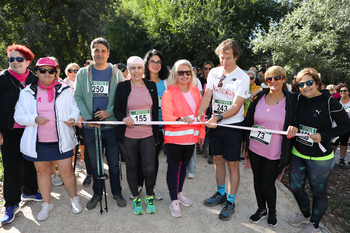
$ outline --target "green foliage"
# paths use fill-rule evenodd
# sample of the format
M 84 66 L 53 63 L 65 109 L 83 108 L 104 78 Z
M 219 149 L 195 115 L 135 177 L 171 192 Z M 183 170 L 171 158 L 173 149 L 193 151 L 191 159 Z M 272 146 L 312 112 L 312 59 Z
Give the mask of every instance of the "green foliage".
M 320 73 L 324 83 L 334 83 L 343 82 L 350 78 L 348 69 L 350 64 L 350 52 L 349 48 L 350 42 L 350 24 L 349 20 L 350 10 L 350 6 L 347 1 L 337 0 L 310 0 L 301 2 L 299 7 L 283 18 L 277 26 L 274 22 L 270 22 L 270 28 L 266 34 L 264 29 L 258 35 L 256 39 L 251 42 L 254 44 L 254 52 L 258 53 L 265 52 L 272 54 L 272 60 L 273 64 L 284 66 L 290 75 L 293 75 L 305 67 L 315 67 Z
M 70 62 L 76 62 L 80 63 L 82 59 L 90 54 L 89 44 L 93 38 L 100 36 L 106 36 L 106 32 L 103 29 L 103 18 L 111 9 L 111 0 L 99 0 L 98 3 L 93 0 L 15 0 L 8 0 L 0 2 L 0 41 L 4 42 L 0 45 L 0 49 L 13 43 L 23 44 L 30 48 L 36 56 L 36 58 L 47 56 L 49 55 L 57 57 L 62 68 Z M 7 64 L 0 63 L 0 66 L 7 68 Z M 5 55 L 2 52 L 1 56 Z
M 234 38 L 238 43 L 243 51 L 242 57 L 238 60 L 238 64 L 243 68 L 247 68 L 255 63 L 252 54 L 250 43 L 250 39 L 254 37 L 257 27 L 268 28 L 270 20 L 277 21 L 289 10 L 290 5 L 283 1 L 278 2 L 271 0 L 267 1 L 259 0 L 199 0 L 120 0 L 116 13 L 116 17 L 108 28 L 111 33 L 111 44 L 120 44 L 126 46 L 120 46 L 119 51 L 122 55 L 124 59 L 131 55 L 137 55 L 142 56 L 150 49 L 155 48 L 161 50 L 166 56 L 170 65 L 179 59 L 185 58 L 189 60 L 195 65 L 201 66 L 206 60 L 211 60 L 218 64 L 218 59 L 214 52 L 215 49 L 222 40 L 229 38 Z M 123 32 L 119 29 L 124 28 Z M 125 51 L 131 51 L 127 54 Z M 125 42 L 125 38 L 129 39 Z M 128 50 L 133 45 L 132 49 Z

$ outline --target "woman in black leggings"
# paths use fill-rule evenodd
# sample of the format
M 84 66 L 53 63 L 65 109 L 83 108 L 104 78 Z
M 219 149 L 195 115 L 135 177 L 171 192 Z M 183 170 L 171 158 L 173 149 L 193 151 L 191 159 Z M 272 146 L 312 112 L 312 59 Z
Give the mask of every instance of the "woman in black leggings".
M 329 177 L 334 165 L 334 154 L 331 144 L 331 139 L 347 132 L 350 128 L 350 120 L 342 105 L 335 99 L 331 97 L 328 90 L 321 92 L 321 87 L 322 83 L 316 70 L 312 68 L 305 68 L 297 74 L 296 81 L 301 93 L 297 96 L 298 102 L 298 114 L 299 132 L 308 136 L 302 137 L 297 137 L 292 152 L 293 153 L 291 161 L 289 179 L 290 187 L 302 213 L 299 213 L 288 221 L 290 225 L 299 226 L 303 223 L 308 223 L 305 228 L 298 232 L 320 232 L 319 223 L 327 207 L 327 198 L 326 189 Z M 305 190 L 305 181 L 308 177 L 313 197 L 313 205 L 311 210 L 308 196 Z M 332 121 L 336 122 L 337 126 L 332 128 Z

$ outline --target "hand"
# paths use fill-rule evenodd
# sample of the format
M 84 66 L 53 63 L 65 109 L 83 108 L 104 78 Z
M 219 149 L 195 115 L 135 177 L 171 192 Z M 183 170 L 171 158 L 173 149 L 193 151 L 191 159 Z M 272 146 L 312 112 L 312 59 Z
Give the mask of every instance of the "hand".
M 203 146 L 205 139 L 206 138 L 199 138 L 199 146 Z
M 257 94 L 263 90 L 264 89 L 260 88 L 258 89 L 252 93 L 252 95 L 250 97 L 251 102 L 253 102 L 255 99 Z
M 91 128 L 95 127 L 100 128 L 100 124 L 90 123 L 88 123 L 88 126 Z M 89 119 L 87 120 L 89 120 L 93 119 L 91 118 Z
M 205 114 L 203 113 L 197 113 L 197 118 L 199 122 L 205 122 Z
M 134 120 L 130 117 L 125 117 L 123 120 L 123 121 L 126 125 L 126 126 L 130 127 L 134 127 Z
M 298 132 L 298 128 L 297 128 L 293 126 L 289 126 L 287 130 L 286 138 L 287 137 L 289 139 L 293 138 L 296 134 Z
M 35 119 L 35 123 L 37 123 L 39 125 L 43 125 L 47 123 L 48 121 L 49 123 L 49 119 L 46 118 L 41 116 L 37 116 Z
M 103 120 L 109 117 L 109 115 L 107 111 L 101 110 L 102 111 L 97 111 L 94 116 L 96 117 L 94 118 L 97 118 L 101 120 Z
M 244 147 L 242 153 L 245 159 L 248 160 L 249 160 L 248 150 L 247 152 Z
M 214 130 L 217 126 L 217 122 L 218 118 L 217 117 L 214 117 L 210 118 L 207 122 L 206 120 L 205 125 L 209 128 L 213 128 Z
M 316 143 L 322 142 L 321 141 L 321 135 L 318 133 L 314 134 L 310 134 L 309 137 Z
M 80 122 L 83 122 L 83 119 L 81 118 L 79 118 L 78 122 L 76 124 L 77 127 L 82 128 L 83 126 L 84 125 Z
M 75 120 L 72 118 L 71 117 L 68 121 L 64 121 L 65 124 L 69 127 L 71 127 L 75 125 Z
M 185 117 L 181 117 L 179 121 L 182 121 L 189 124 L 193 123 L 193 121 L 190 117 L 186 116 Z

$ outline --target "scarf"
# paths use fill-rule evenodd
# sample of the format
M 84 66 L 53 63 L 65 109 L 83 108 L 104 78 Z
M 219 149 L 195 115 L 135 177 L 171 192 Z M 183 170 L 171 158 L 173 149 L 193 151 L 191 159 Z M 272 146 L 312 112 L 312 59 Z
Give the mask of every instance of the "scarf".
M 53 88 L 55 86 L 60 84 L 60 83 L 55 81 L 50 85 L 47 87 L 43 86 L 40 82 L 39 80 L 38 83 L 38 84 L 40 88 L 47 90 L 48 96 L 49 103 L 50 101 L 51 103 L 54 98 L 55 92 Z

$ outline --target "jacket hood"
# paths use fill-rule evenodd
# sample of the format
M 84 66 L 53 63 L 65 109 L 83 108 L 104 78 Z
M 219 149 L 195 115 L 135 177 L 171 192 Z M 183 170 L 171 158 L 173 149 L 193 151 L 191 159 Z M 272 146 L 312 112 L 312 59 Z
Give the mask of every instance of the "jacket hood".
M 297 98 L 298 100 L 303 99 L 310 102 L 313 101 L 317 101 L 323 99 L 327 99 L 332 96 L 331 95 L 329 92 L 329 90 L 321 90 L 320 89 L 321 95 L 310 98 L 308 98 L 304 96 L 300 93 L 298 93 L 298 97 Z

